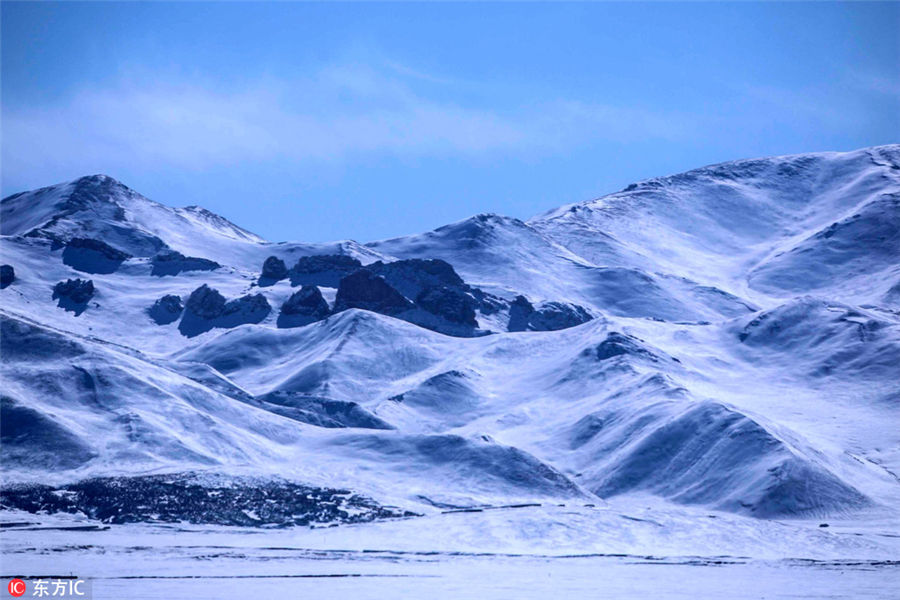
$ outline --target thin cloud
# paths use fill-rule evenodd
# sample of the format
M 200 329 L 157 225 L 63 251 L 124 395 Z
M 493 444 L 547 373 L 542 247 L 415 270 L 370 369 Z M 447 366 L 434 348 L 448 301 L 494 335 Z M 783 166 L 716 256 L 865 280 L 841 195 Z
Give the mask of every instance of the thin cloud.
M 556 152 L 581 144 L 605 140 L 666 139 L 690 135 L 686 120 L 631 108 L 568 100 L 533 101 L 524 106 L 468 105 L 447 100 L 446 89 L 438 98 L 418 88 L 425 75 L 393 65 L 383 69 L 342 65 L 330 66 L 310 76 L 289 80 L 262 80 L 236 91 L 189 83 L 161 85 L 149 77 L 134 78 L 106 88 L 80 90 L 59 104 L 3 108 L 3 156 L 6 173 L 26 183 L 32 173 L 46 180 L 47 172 L 72 172 L 115 171 L 121 166 L 145 165 L 149 169 L 177 168 L 196 169 L 270 161 L 340 161 L 377 153 L 404 156 L 442 156 L 474 158 Z M 434 76 L 428 83 L 445 81 Z

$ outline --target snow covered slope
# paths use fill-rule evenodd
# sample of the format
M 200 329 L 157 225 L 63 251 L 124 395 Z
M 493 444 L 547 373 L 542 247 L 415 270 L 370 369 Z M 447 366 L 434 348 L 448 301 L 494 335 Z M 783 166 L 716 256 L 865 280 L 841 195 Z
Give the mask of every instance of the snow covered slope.
M 0 253 L 15 275 L 2 289 L 3 468 L 7 482 L 71 486 L 153 474 L 205 477 L 280 479 L 322 489 L 343 488 L 415 513 L 480 505 L 568 501 L 599 505 L 645 499 L 760 518 L 842 515 L 896 518 L 900 497 L 900 145 L 862 150 L 738 161 L 642 182 L 598 200 L 563 207 L 529 221 L 484 214 L 419 235 L 368 243 L 272 244 L 203 209 L 162 207 L 107 176 L 93 176 L 3 199 Z M 45 492 L 31 490 L 4 498 L 19 509 Z M 132 479 L 141 490 L 155 480 Z

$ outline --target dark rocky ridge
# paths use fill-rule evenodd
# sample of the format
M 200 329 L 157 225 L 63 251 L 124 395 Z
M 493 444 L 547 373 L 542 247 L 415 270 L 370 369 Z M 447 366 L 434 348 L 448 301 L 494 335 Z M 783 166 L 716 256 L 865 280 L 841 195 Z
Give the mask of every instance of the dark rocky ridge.
M 193 291 L 185 305 L 185 309 L 178 330 L 187 337 L 193 337 L 217 327 L 224 328 L 229 328 L 244 324 L 258 323 L 265 319 L 271 311 L 271 307 L 263 294 L 247 295 L 228 301 L 216 290 L 205 284 Z
M 68 241 L 62 254 L 63 263 L 79 271 L 94 274 L 107 274 L 115 272 L 125 260 L 130 259 L 131 255 L 115 248 L 102 241 L 90 238 L 75 237 Z
M 515 332 L 522 331 L 552 331 L 564 329 L 583 324 L 593 319 L 593 316 L 582 307 L 574 304 L 555 302 L 548 302 L 542 303 L 536 308 L 522 295 L 516 297 L 510 305 L 510 317 L 507 331 Z
M 368 522 L 379 519 L 419 516 L 414 513 L 380 506 L 372 500 L 343 489 L 313 487 L 277 479 L 258 480 L 246 478 L 215 478 L 211 481 L 189 474 L 93 478 L 55 488 L 38 484 L 6 486 L 0 493 L 0 507 L 33 513 L 81 513 L 92 519 L 115 524 L 148 522 L 206 524 L 252 527 L 284 527 L 323 524 Z
M 413 308 L 413 304 L 397 290 L 387 283 L 384 278 L 366 269 L 361 269 L 341 279 L 335 301 L 334 312 L 339 312 L 352 308 L 368 310 L 392 316 L 398 315 Z
M 293 267 L 289 270 L 288 274 L 292 286 L 303 285 L 314 285 L 328 287 L 337 287 L 343 277 L 357 270 L 362 267 L 362 263 L 353 257 L 342 255 L 314 255 L 301 257 Z
M 324 318 L 330 314 L 330 308 L 318 287 L 311 285 L 304 285 L 300 290 L 292 294 L 282 305 L 277 324 L 279 328 L 299 327 Z
M 151 274 L 157 276 L 173 276 L 186 271 L 209 271 L 221 268 L 221 264 L 205 258 L 185 256 L 179 252 L 170 249 L 159 253 L 154 256 L 151 262 L 152 265 Z

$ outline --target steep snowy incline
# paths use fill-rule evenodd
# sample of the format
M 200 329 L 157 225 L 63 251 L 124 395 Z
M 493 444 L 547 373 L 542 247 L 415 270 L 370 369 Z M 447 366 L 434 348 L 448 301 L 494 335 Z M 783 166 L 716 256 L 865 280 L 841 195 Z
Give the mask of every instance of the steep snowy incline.
M 522 292 L 533 301 L 566 301 L 595 308 L 600 311 L 623 316 L 656 318 L 675 321 L 718 320 L 751 310 L 751 305 L 735 296 L 676 275 L 651 272 L 648 261 L 614 241 L 600 239 L 609 252 L 603 255 L 611 260 L 595 264 L 575 254 L 530 225 L 519 220 L 493 215 L 479 215 L 424 234 L 369 243 L 367 247 L 393 257 L 406 258 L 430 256 L 439 257 L 453 265 L 466 280 L 488 291 L 508 298 Z
M 173 208 L 154 202 L 107 175 L 94 175 L 33 191 L 20 193 L 3 199 L 0 226 L 3 236 L 24 236 L 50 239 L 62 244 L 76 237 L 97 239 L 134 257 L 150 257 L 166 249 L 172 249 L 185 255 L 211 259 L 227 266 L 245 270 L 257 270 L 267 256 L 277 252 L 286 259 L 312 254 L 359 254 L 370 261 L 379 258 L 353 242 L 337 242 L 330 244 L 271 244 L 258 236 L 199 206 Z
M 575 253 L 598 264 L 609 264 L 610 240 L 637 252 L 659 270 L 684 276 L 760 302 L 753 290 L 784 293 L 841 291 L 843 277 L 857 277 L 860 263 L 865 263 L 866 273 L 880 277 L 892 268 L 896 279 L 897 237 L 896 193 L 900 192 L 900 146 L 893 145 L 842 153 L 821 153 L 736 161 L 636 183 L 620 192 L 592 201 L 565 206 L 529 221 L 528 225 Z M 873 241 L 878 247 L 871 259 L 866 256 Z M 752 270 L 756 274 L 748 291 L 746 279 Z M 808 273 L 808 269 L 820 260 L 825 264 Z M 861 300 L 858 289 L 847 300 Z M 805 241 L 818 236 L 818 243 Z

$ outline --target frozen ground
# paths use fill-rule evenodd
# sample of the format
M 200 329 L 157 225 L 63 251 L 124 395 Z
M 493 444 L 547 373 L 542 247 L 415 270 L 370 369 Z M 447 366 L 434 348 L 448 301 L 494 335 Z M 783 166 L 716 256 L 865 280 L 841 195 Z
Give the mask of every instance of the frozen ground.
M 4 574 L 71 574 L 92 578 L 94 598 L 282 598 L 307 596 L 337 598 L 640 598 L 895 598 L 900 575 L 898 524 L 876 519 L 831 522 L 826 529 L 817 521 L 772 522 L 654 505 L 651 498 L 632 498 L 625 505 L 652 504 L 643 508 L 564 506 L 541 506 L 447 513 L 388 522 L 309 529 L 269 530 L 189 526 L 132 525 L 76 531 L 66 528 L 91 526 L 80 519 L 13 514 L 3 530 Z

